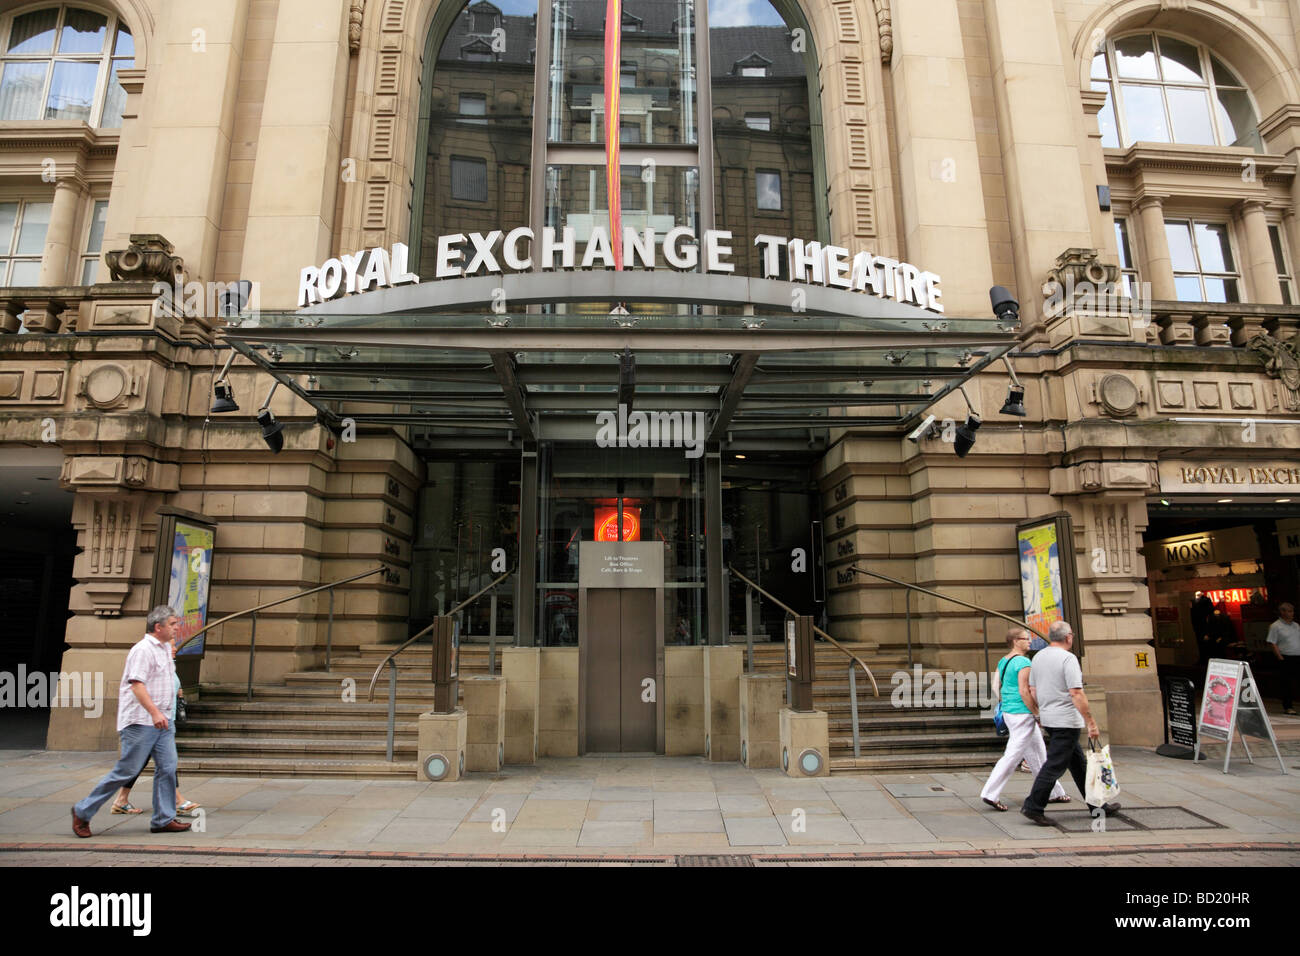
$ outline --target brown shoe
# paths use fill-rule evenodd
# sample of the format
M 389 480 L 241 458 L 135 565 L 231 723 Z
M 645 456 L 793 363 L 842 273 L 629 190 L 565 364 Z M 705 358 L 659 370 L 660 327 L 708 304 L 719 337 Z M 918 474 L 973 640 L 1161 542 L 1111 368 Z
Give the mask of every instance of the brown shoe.
M 78 817 L 75 812 L 75 808 L 72 808 L 72 828 L 75 835 L 81 838 L 88 838 L 92 836 L 88 821 L 83 820 Z
M 152 833 L 173 832 L 183 832 L 191 830 L 191 824 L 187 823 L 183 823 L 173 818 L 170 822 L 161 827 L 150 827 Z

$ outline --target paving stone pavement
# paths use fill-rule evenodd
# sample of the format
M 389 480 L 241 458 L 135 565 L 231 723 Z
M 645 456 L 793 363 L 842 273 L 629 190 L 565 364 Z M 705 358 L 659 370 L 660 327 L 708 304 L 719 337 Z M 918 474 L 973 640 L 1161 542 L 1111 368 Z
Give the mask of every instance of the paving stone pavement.
M 203 805 L 195 833 L 152 835 L 147 816 L 113 816 L 105 806 L 91 823 L 94 839 L 81 841 L 70 832 L 69 806 L 89 791 L 112 764 L 114 754 L 0 750 L 0 865 L 201 865 L 206 862 L 310 865 L 491 862 L 512 863 L 536 856 L 669 865 L 681 856 L 738 855 L 754 865 L 1006 863 L 1163 865 L 1172 855 L 1180 866 L 1225 860 L 1236 866 L 1297 865 L 1300 850 L 1300 740 L 1281 744 L 1290 775 L 1282 775 L 1273 757 L 1235 761 L 1228 776 L 1214 759 L 1195 765 L 1136 748 L 1113 748 L 1125 808 L 1104 832 L 1095 832 L 1081 800 L 1048 809 L 1063 827 L 1038 827 L 1015 811 L 1032 782 L 1027 774 L 1015 774 L 1001 798 L 1013 811 L 998 814 L 980 802 L 983 773 L 886 774 L 799 779 L 694 757 L 604 757 L 553 759 L 442 784 L 417 781 L 181 776 L 185 796 Z M 151 777 L 137 783 L 132 802 L 146 810 L 151 796 Z M 1140 821 L 1157 822 L 1162 817 L 1178 821 L 1185 829 L 1144 829 Z M 1141 813 L 1144 807 L 1181 807 L 1190 813 Z

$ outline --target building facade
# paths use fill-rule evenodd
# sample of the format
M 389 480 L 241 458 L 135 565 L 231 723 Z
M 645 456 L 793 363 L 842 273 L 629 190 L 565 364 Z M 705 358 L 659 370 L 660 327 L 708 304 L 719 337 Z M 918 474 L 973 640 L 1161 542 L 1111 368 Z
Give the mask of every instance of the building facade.
M 1044 2 L 1037 0 L 624 0 L 620 28 L 617 136 L 607 118 L 607 5 L 591 0 L 118 0 L 112 3 L 0 3 L 0 466 L 6 667 L 104 673 L 111 687 L 153 601 L 168 512 L 212 521 L 209 620 L 384 564 L 386 574 L 263 615 L 256 634 L 258 683 L 322 666 L 331 612 L 334 650 L 396 644 L 507 571 L 513 576 L 495 599 L 466 609 L 464 635 L 582 656 L 558 678 L 560 699 L 585 700 L 593 606 L 582 583 L 581 546 L 608 541 L 658 542 L 664 558 L 654 641 L 665 689 L 657 751 L 705 752 L 704 652 L 750 630 L 779 639 L 785 614 L 770 598 L 747 607 L 745 578 L 872 659 L 968 672 L 1001 655 L 1001 628 L 970 607 L 907 592 L 857 566 L 1017 618 L 1046 621 L 1018 527 L 1054 518 L 1061 596 L 1082 639 L 1084 673 L 1114 742 L 1151 745 L 1163 739 L 1158 674 L 1197 663 L 1196 592 L 1212 594 L 1250 653 L 1280 600 L 1296 601 L 1300 521 L 1300 321 L 1293 256 L 1300 245 L 1300 6 L 1283 0 Z M 246 619 L 208 635 L 200 681 L 217 686 L 246 679 L 251 635 Z M 600 415 L 623 406 L 653 414 L 701 447 L 639 447 L 626 428 L 603 442 Z M 101 719 L 54 710 L 49 747 L 115 747 L 112 701 Z M 537 736 L 541 753 L 585 752 L 584 730 L 552 699 Z M 626 270 L 606 251 L 616 183 Z M 995 284 L 1019 300 L 1018 319 L 989 310 Z M 228 384 L 242 412 L 210 412 L 216 382 Z M 1024 416 L 998 411 L 1013 385 L 1023 386 Z M 403 248 L 418 283 L 396 280 Z

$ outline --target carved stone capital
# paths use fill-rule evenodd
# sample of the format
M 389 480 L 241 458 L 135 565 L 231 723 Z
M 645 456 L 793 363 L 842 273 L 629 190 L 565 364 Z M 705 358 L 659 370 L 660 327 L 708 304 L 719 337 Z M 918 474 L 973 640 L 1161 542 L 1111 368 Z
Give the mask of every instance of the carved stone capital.
M 174 285 L 185 281 L 184 261 L 178 256 L 173 255 L 174 247 L 166 238 L 158 234 L 131 234 L 128 248 L 124 250 L 115 250 L 105 253 L 104 259 L 109 268 L 112 280 L 116 282 L 161 282 Z

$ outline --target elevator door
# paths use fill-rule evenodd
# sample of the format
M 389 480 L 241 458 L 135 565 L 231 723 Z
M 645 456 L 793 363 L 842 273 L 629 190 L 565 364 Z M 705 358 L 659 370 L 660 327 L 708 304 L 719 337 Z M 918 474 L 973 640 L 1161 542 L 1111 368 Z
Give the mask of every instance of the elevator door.
M 586 752 L 602 753 L 625 752 L 654 753 L 656 748 L 656 706 L 653 700 L 643 700 L 643 681 L 656 675 L 654 589 L 592 589 L 587 596 L 588 638 L 585 698 Z

